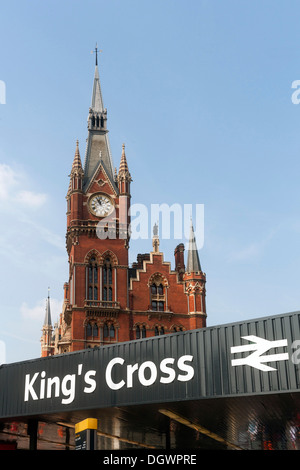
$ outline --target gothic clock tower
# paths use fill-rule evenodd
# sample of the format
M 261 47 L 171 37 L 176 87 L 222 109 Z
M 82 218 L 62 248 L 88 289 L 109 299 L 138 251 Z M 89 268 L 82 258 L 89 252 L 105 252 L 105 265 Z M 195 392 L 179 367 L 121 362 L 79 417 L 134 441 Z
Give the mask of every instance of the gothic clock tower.
M 186 265 L 184 259 L 184 246 L 182 242 L 174 249 L 175 267 L 173 271 L 170 261 L 166 261 L 159 247 L 159 227 L 154 227 L 151 253 L 137 254 L 137 261 L 129 267 L 128 263 L 131 185 L 131 178 L 123 144 L 120 159 L 119 170 L 113 168 L 107 129 L 107 111 L 103 104 L 99 76 L 96 47 L 96 61 L 91 104 L 88 115 L 88 132 L 84 163 L 81 159 L 78 140 L 76 146 L 67 195 L 67 222 L 66 243 L 69 265 L 69 278 L 64 287 L 64 301 L 58 324 L 52 329 L 50 314 L 45 316 L 42 339 L 42 355 L 58 354 L 159 335 L 206 327 L 206 276 L 201 267 L 192 222 Z
M 129 324 L 122 328 L 118 320 L 120 311 L 126 312 L 129 308 L 128 289 L 128 253 L 129 237 L 128 233 L 131 177 L 129 172 L 123 144 L 119 171 L 114 171 L 110 149 L 107 126 L 107 111 L 103 104 L 100 84 L 96 50 L 96 62 L 91 105 L 88 116 L 88 133 L 84 165 L 81 160 L 78 140 L 71 171 L 69 187 L 67 195 L 67 226 L 66 241 L 69 263 L 69 280 L 64 287 L 64 305 L 62 315 L 60 338 L 58 342 L 58 352 L 76 351 L 88 347 L 92 347 L 111 341 L 124 341 L 122 331 L 129 331 Z M 123 317 L 129 321 L 129 314 Z

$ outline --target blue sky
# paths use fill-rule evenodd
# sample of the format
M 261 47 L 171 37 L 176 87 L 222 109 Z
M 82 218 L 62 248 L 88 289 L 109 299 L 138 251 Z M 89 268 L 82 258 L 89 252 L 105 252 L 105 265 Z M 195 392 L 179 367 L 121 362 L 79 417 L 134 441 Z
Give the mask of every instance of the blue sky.
M 66 191 L 77 138 L 83 159 L 87 134 L 86 121 L 91 98 L 95 59 L 91 52 L 97 42 L 100 49 L 100 74 L 104 104 L 108 110 L 108 125 L 114 165 L 119 165 L 123 141 L 133 181 L 132 188 L 133 202 L 149 205 L 156 203 L 205 204 L 205 242 L 200 252 L 201 265 L 207 276 L 207 296 L 208 326 L 299 310 L 300 222 L 299 158 L 300 154 L 300 106 L 292 103 L 292 82 L 300 79 L 299 21 L 300 5 L 298 1 L 244 0 L 188 0 L 184 2 L 175 0 L 47 1 L 12 0 L 1 5 L 0 52 L 0 81 L 6 86 L 5 103 L 0 93 L 0 340 L 5 344 L 7 363 L 40 356 L 40 338 L 48 286 L 51 290 L 53 322 L 58 317 L 63 295 L 63 284 L 68 278 L 68 266 L 65 245 L 66 219 Z M 130 261 L 134 261 L 137 253 L 151 251 L 151 239 L 131 242 Z M 160 248 L 174 267 L 173 252 L 178 240 L 161 240 Z

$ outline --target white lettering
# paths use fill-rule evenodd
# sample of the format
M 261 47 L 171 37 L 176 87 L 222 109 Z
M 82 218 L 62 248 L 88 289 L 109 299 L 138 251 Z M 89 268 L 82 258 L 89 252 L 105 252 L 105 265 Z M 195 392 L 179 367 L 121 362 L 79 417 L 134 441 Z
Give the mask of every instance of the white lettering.
M 196 455 L 177 454 L 171 455 L 166 454 L 161 454 L 155 455 L 149 454 L 147 457 L 147 461 L 148 465 L 157 464 L 174 464 L 172 465 L 179 464 L 185 464 L 187 465 L 196 464 Z
M 112 370 L 115 364 L 124 364 L 124 359 L 120 358 L 117 357 L 117 358 L 112 359 L 107 366 L 105 376 L 107 385 L 113 390 L 117 390 L 123 387 L 125 384 L 124 380 L 121 380 L 119 383 L 115 384 L 112 380 L 111 376 L 112 372 Z
M 292 342 L 292 348 L 295 349 L 297 350 L 292 354 L 291 359 L 294 364 L 299 364 L 300 362 L 300 340 L 296 340 Z M 297 348 L 299 349 L 296 349 Z
M 6 86 L 4 81 L 0 80 L 0 104 L 6 104 Z
M 66 404 L 72 403 L 75 397 L 76 387 L 76 374 L 67 374 L 62 379 L 58 376 L 50 377 L 46 377 L 46 371 L 42 371 L 41 373 L 37 372 L 32 376 L 28 373 L 25 377 L 24 402 L 30 399 L 35 400 L 49 398 L 58 397 L 62 394 L 62 398 L 61 403 Z M 91 393 L 95 391 L 97 385 L 95 380 L 96 370 L 88 370 L 84 376 L 84 382 L 85 386 L 83 390 L 84 393 Z M 82 375 L 83 364 L 78 364 L 78 376 Z M 38 376 L 40 380 L 38 383 Z M 39 387 L 39 393 L 37 392 Z
M 175 363 L 175 359 L 171 357 L 163 359 L 160 363 L 158 367 L 151 361 L 145 361 L 140 365 L 136 363 L 132 365 L 127 365 L 126 370 L 126 381 L 123 379 L 118 382 L 114 382 L 112 378 L 113 370 L 114 366 L 118 364 L 122 366 L 125 362 L 125 360 L 119 357 L 113 359 L 108 363 L 105 374 L 106 382 L 109 388 L 113 390 L 118 390 L 125 386 L 128 388 L 133 388 L 133 383 L 134 373 L 137 372 L 137 378 L 141 385 L 145 386 L 149 386 L 155 383 L 158 377 L 158 371 L 165 375 L 160 377 L 159 381 L 164 384 L 168 384 L 172 382 L 176 379 L 176 372 L 172 366 Z M 177 360 L 177 367 L 181 373 L 177 374 L 177 380 L 182 382 L 191 380 L 194 376 L 194 368 L 186 362 L 193 362 L 193 356 L 189 355 L 184 355 Z
M 300 102 L 299 96 L 300 92 L 300 88 L 298 88 L 294 93 L 293 91 L 292 95 L 291 99 L 293 104 L 299 104 Z M 293 89 L 299 87 L 300 87 L 300 80 L 294 80 L 292 83 L 292 87 Z
M 174 364 L 175 360 L 174 358 L 167 358 L 163 360 L 162 359 L 160 366 L 160 368 L 161 372 L 168 375 L 168 377 L 161 377 L 160 380 L 161 383 L 170 383 L 174 381 L 176 377 L 176 374 L 173 368 L 167 367 L 168 364 Z
M 96 371 L 95 370 L 91 370 L 87 372 L 86 373 L 84 377 L 85 383 L 90 386 L 89 387 L 85 387 L 83 391 L 85 392 L 83 393 L 92 393 L 96 388 L 96 381 L 92 378 L 90 377 L 96 375 Z
M 52 394 L 52 386 L 54 383 L 55 387 L 55 392 L 54 396 L 57 397 L 59 397 L 60 381 L 59 377 L 56 376 L 52 378 L 48 378 L 47 383 L 47 398 L 51 398 Z
M 194 369 L 192 366 L 185 364 L 186 360 L 187 362 L 191 362 L 193 360 L 193 356 L 189 355 L 185 355 L 185 356 L 180 357 L 177 364 L 179 369 L 184 372 L 186 372 L 186 374 L 184 375 L 178 375 L 178 380 L 181 381 L 188 381 L 192 379 L 194 375 Z
M 27 374 L 25 377 L 25 384 L 24 401 L 28 401 L 29 399 L 29 394 L 30 394 L 32 399 L 37 401 L 38 397 L 33 388 L 33 385 L 37 378 L 39 374 L 39 372 L 37 372 L 37 374 L 36 372 L 29 383 L 30 378 L 30 374 Z
M 141 384 L 145 386 L 149 386 L 153 384 L 156 380 L 157 376 L 157 369 L 154 363 L 150 361 L 145 361 L 140 367 L 138 373 L 139 380 Z M 145 369 L 148 369 L 146 368 L 150 369 L 150 375 L 149 379 L 145 379 Z
M 70 375 L 70 373 L 63 378 L 61 387 L 63 395 L 67 397 L 68 398 L 63 398 L 62 401 L 63 404 L 67 404 L 71 403 L 74 399 L 75 395 L 75 374 Z M 70 383 L 70 387 L 68 388 L 66 383 Z
M 128 365 L 127 368 L 127 388 L 132 388 L 133 386 L 133 374 L 137 369 L 138 371 L 138 365 L 137 363 L 133 365 Z
M 40 392 L 40 399 L 43 399 L 45 396 L 45 379 L 46 373 L 44 370 L 42 373 L 41 371 L 41 375 Z

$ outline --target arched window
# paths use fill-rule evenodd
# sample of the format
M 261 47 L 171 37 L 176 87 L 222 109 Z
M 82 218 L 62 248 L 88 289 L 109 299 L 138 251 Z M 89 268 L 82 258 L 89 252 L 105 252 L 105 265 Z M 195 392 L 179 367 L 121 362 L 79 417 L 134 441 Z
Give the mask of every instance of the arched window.
M 151 287 L 151 294 L 153 295 L 157 295 L 157 288 L 156 284 L 152 284 Z
M 89 262 L 88 269 L 88 300 L 98 300 L 98 268 L 97 264 L 96 259 L 95 257 L 92 257 Z
M 145 325 L 141 326 L 137 325 L 135 330 L 136 332 L 136 339 L 145 338 L 146 338 L 146 327 Z
M 90 323 L 87 323 L 86 328 L 86 336 L 91 336 L 92 334 L 92 327 Z
M 103 289 L 102 293 L 103 297 L 102 297 L 104 301 L 112 301 L 113 299 L 113 293 L 112 272 L 112 268 L 111 261 L 109 257 L 108 256 L 105 260 L 103 268 Z
M 162 283 L 159 278 L 156 281 L 152 283 L 150 287 L 151 305 L 151 310 L 156 311 L 164 311 L 165 309 L 165 289 Z
M 158 295 L 162 295 L 164 294 L 163 285 L 161 284 L 160 283 L 157 287 L 157 291 Z
M 98 337 L 98 327 L 96 323 L 93 325 L 93 332 L 92 330 L 93 337 Z
M 159 334 L 159 330 L 157 326 L 155 326 L 155 336 L 158 336 Z
M 107 323 L 105 323 L 103 327 L 103 337 L 106 338 L 109 336 L 109 331 Z
M 116 332 L 114 324 L 109 322 L 105 322 L 103 325 L 103 338 L 105 342 L 115 341 L 116 336 Z
M 136 339 L 140 339 L 140 328 L 137 324 L 136 329 Z

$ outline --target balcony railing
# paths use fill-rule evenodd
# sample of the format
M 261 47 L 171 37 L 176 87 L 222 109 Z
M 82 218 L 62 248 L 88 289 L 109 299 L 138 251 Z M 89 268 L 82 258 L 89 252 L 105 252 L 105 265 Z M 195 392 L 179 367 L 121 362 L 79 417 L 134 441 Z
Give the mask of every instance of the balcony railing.
M 112 301 L 94 300 L 85 300 L 84 305 L 86 307 L 94 308 L 115 309 L 119 309 L 120 307 L 120 303 L 116 301 Z

